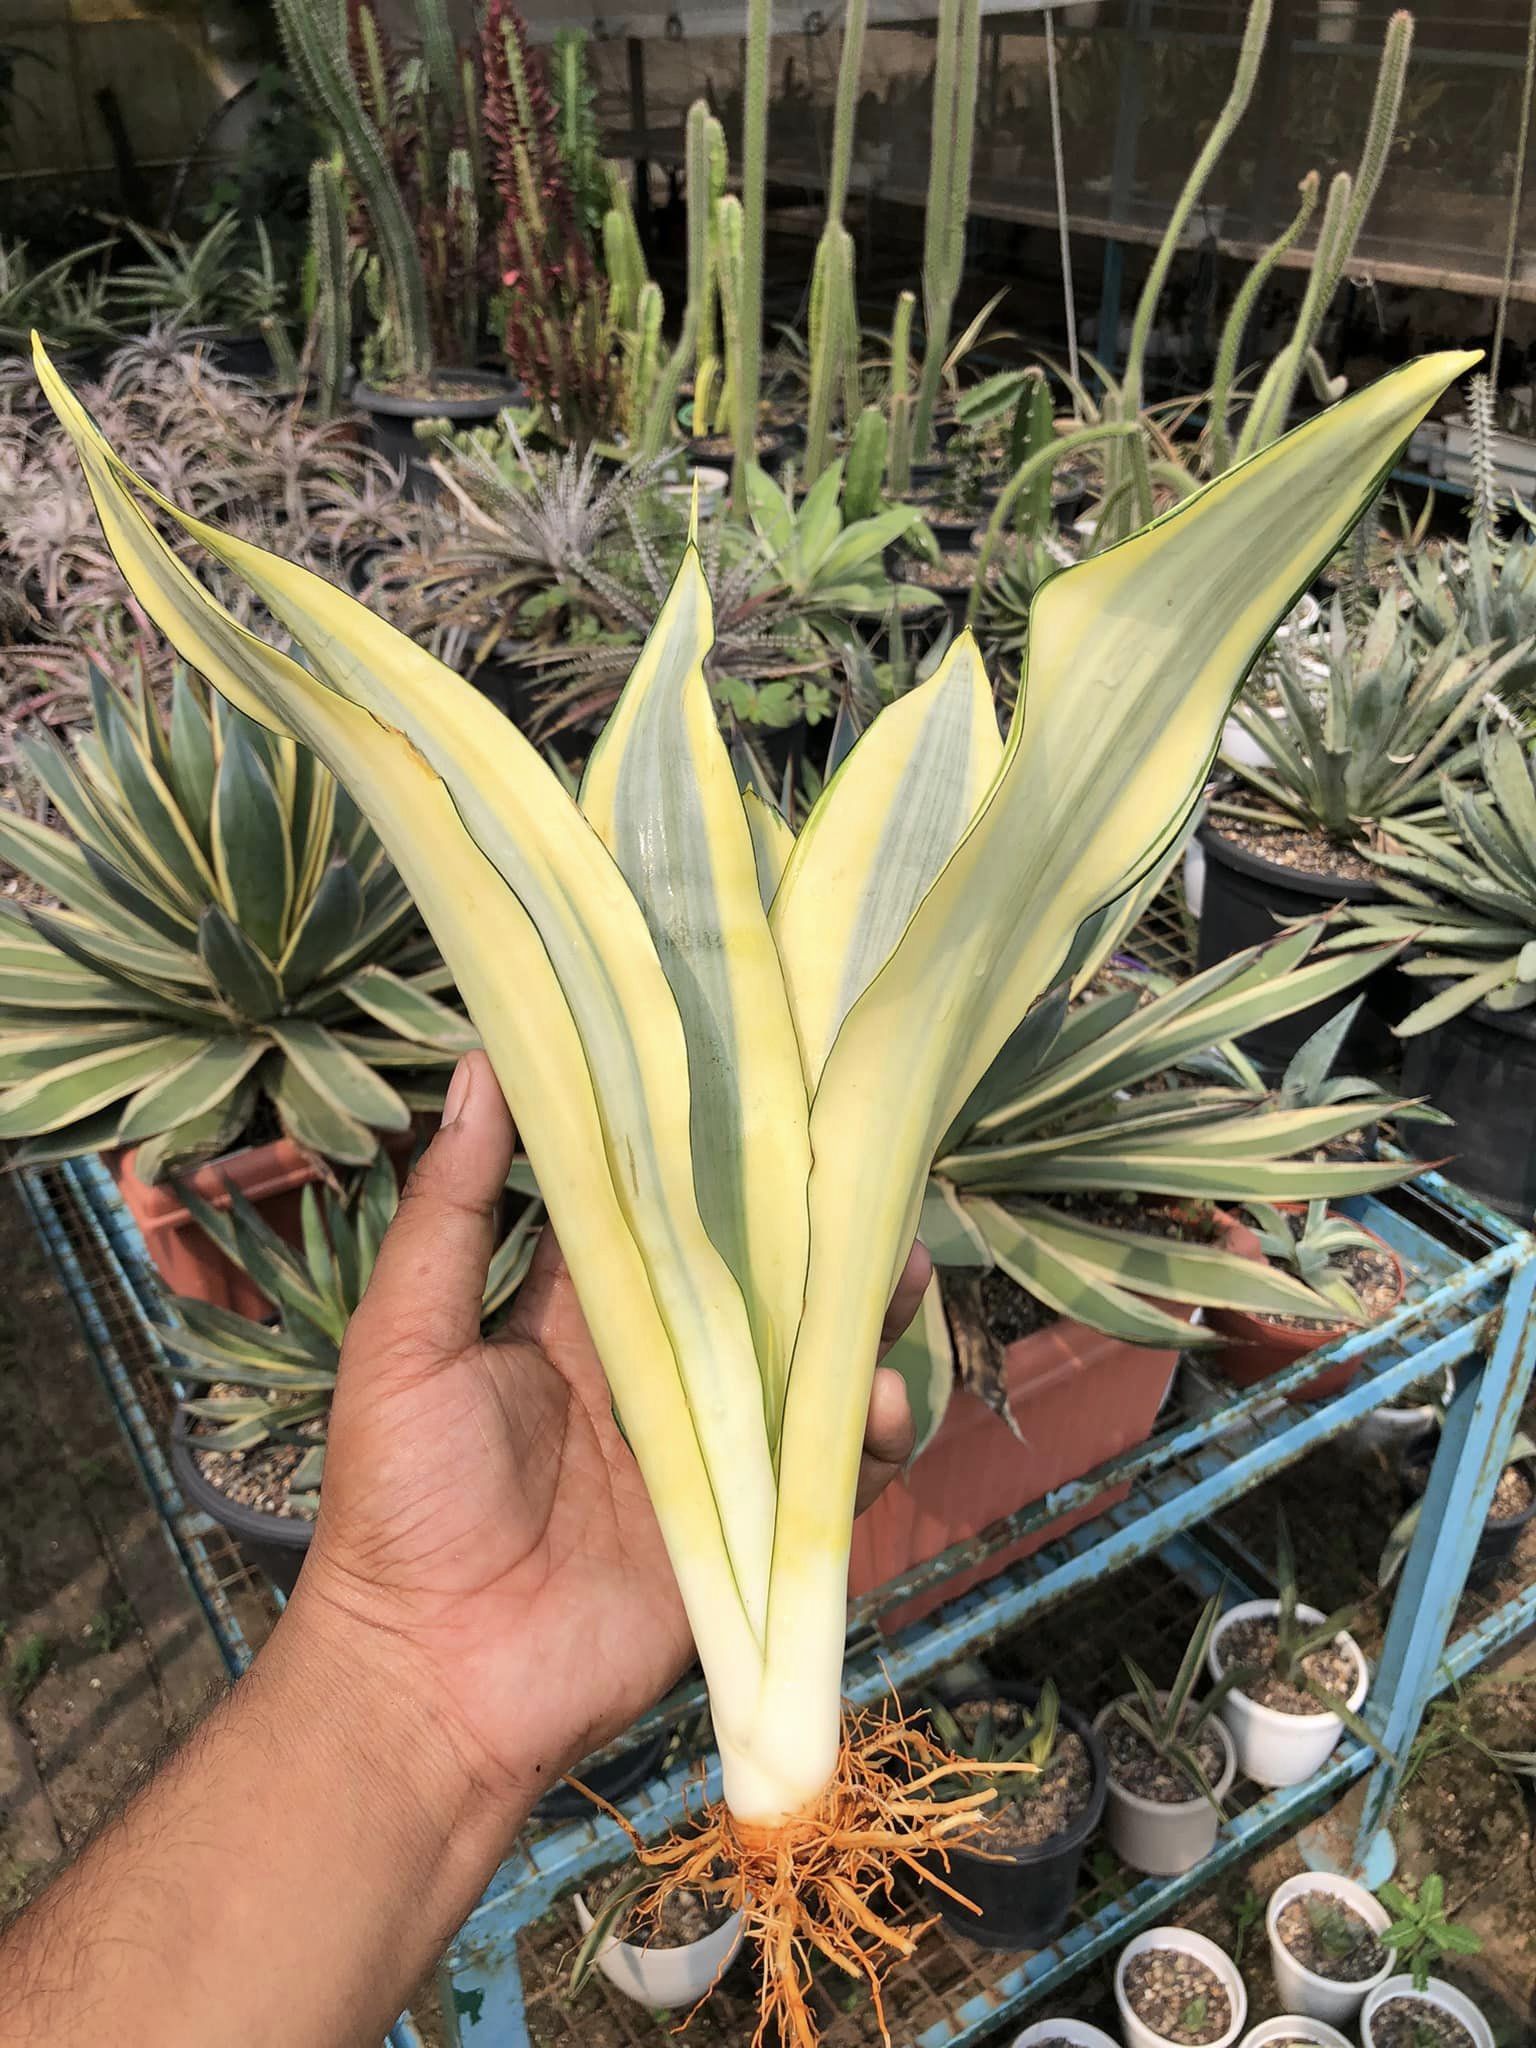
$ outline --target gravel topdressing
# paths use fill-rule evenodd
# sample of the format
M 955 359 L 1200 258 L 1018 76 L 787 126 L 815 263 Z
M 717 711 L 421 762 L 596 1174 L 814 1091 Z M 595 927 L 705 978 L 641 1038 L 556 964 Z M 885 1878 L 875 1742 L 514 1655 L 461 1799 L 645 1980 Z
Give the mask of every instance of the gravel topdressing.
M 1301 1966 L 1336 1983 L 1359 1983 L 1376 1975 L 1387 1961 L 1387 1953 L 1367 1921 L 1347 1903 L 1334 1895 L 1314 1892 L 1292 1900 L 1280 1913 L 1277 1923 L 1284 1946 Z
M 1267 1666 L 1275 1653 L 1278 1635 L 1272 1621 L 1255 1616 L 1232 1624 L 1220 1638 L 1219 1656 L 1223 1671 L 1235 1664 Z M 1347 1702 L 1360 1674 L 1354 1655 L 1342 1646 L 1329 1644 L 1311 1653 L 1302 1661 L 1306 1674 L 1331 1694 Z M 1245 1697 L 1281 1713 L 1313 1716 L 1328 1711 L 1317 1699 L 1266 1669 L 1261 1675 L 1239 1687 Z
M 1142 2022 L 1165 2040 L 1182 2048 L 1201 2048 L 1220 2039 L 1232 2024 L 1231 2000 L 1216 1971 L 1195 1956 L 1173 1949 L 1150 1949 L 1132 1958 L 1125 1971 L 1125 1991 L 1133 2011 Z

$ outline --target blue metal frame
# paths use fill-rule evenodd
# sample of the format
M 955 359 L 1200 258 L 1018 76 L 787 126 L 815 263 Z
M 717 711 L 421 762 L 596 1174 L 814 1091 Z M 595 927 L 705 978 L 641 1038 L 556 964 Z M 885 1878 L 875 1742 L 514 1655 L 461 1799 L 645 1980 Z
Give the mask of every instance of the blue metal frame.
M 1202 1522 L 1408 1386 L 1454 1365 L 1459 1381 L 1389 1625 L 1367 1712 L 1385 1745 L 1404 1759 L 1429 1699 L 1536 1620 L 1536 1587 L 1448 1645 L 1446 1637 L 1536 1358 L 1536 1242 L 1434 1174 L 1413 1183 L 1436 1204 L 1447 1227 L 1489 1247 L 1470 1261 L 1401 1210 L 1370 1196 L 1347 1205 L 1397 1248 L 1422 1276 L 1396 1316 L 1321 1355 L 1357 1359 L 1356 1379 L 1326 1404 L 1291 1406 L 1275 1398 L 1317 1372 L 1319 1355 L 1107 1464 L 853 1605 L 844 1685 L 857 1706 L 915 1687 L 1117 1570 L 1155 1554 L 1195 1586 L 1244 1597 L 1191 1533 Z M 622 1830 L 602 1816 L 519 1843 L 454 1941 L 443 1967 L 444 2013 L 461 2048 L 521 2048 L 529 2041 L 518 1957 L 518 1936 L 585 1876 L 618 1860 L 628 1849 Z M 1174 1881 L 1145 1881 L 978 1993 L 908 2048 L 952 2048 L 978 2041 L 1283 1827 L 1295 1826 L 1372 1768 L 1373 1752 L 1351 1742 L 1307 1785 L 1267 1796 L 1232 1820 L 1207 1862 Z M 234 1672 L 251 1651 L 208 1563 L 200 1519 L 187 1512 L 74 1250 L 47 1173 L 22 1176 L 28 1206 L 74 1300 L 120 1418 L 177 1552 Z M 75 1222 L 108 1272 L 140 1338 L 163 1358 L 151 1314 L 155 1286 L 142 1243 L 106 1174 L 91 1160 L 55 1169 Z M 879 1614 L 1128 1480 L 1132 1496 L 889 1640 L 873 1626 Z M 645 1839 L 660 1838 L 718 1786 L 718 1761 L 682 1762 L 626 1804 L 627 1817 Z M 1357 1846 L 1359 1855 L 1397 1795 L 1399 1767 L 1375 1764 Z M 700 1688 L 685 1688 L 633 1729 L 619 1749 L 703 1703 Z M 390 2036 L 410 2048 L 415 2029 Z

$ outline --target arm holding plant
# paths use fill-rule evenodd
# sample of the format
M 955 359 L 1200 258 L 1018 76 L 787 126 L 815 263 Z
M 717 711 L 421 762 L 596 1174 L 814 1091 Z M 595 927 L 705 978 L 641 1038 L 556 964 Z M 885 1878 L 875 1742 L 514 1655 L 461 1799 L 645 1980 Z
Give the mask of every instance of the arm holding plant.
M 444 1125 L 406 1194 L 343 1352 L 332 1419 L 323 1508 L 298 1592 L 252 1670 L 170 1763 L 0 1943 L 0 2045 L 60 2048 L 109 2035 L 124 2048 L 199 2048 L 211 2040 L 301 2048 L 377 2042 L 478 1897 L 535 1800 L 562 1770 L 621 1731 L 676 1678 L 692 1649 L 689 1630 L 640 1475 L 613 1419 L 608 1389 L 553 1237 L 548 1234 L 504 1334 L 480 1340 L 480 1298 L 513 1141 L 511 1121 L 483 1054 L 464 1060 L 449 1091 Z M 866 1505 L 906 1459 L 911 1429 L 900 1379 L 877 1373 L 859 1494 Z M 893 1337 L 916 1309 L 929 1269 L 920 1250 L 908 1261 L 886 1325 Z

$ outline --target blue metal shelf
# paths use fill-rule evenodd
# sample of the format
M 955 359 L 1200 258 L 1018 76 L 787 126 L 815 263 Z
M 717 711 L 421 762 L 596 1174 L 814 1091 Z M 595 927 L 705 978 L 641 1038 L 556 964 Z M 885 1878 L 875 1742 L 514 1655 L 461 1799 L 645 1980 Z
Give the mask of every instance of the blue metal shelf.
M 893 1684 L 908 1692 L 1110 1577 L 1158 1558 L 1195 1580 L 1211 1569 L 1190 1532 L 1411 1385 L 1455 1367 L 1458 1382 L 1417 1539 L 1391 1617 L 1368 1709 L 1388 1747 L 1404 1756 L 1428 1699 L 1536 1620 L 1536 1588 L 1527 1589 L 1450 1640 L 1451 1619 L 1532 1368 L 1533 1240 L 1429 1173 L 1407 1193 L 1349 1203 L 1414 1269 L 1408 1296 L 1393 1318 L 1111 1461 L 852 1607 L 845 1686 L 853 1704 L 878 1701 Z M 100 1165 L 92 1161 L 23 1175 L 23 1194 L 80 1312 L 92 1349 L 166 1528 L 233 1672 L 241 1669 L 271 1616 L 215 1531 L 181 1502 L 159 1444 L 166 1406 L 145 1388 L 169 1385 L 151 1313 L 155 1284 L 137 1232 Z M 893 2037 L 908 2048 L 969 2048 L 1279 1830 L 1293 1826 L 1372 1771 L 1367 1821 L 1373 1829 L 1395 1796 L 1396 1774 L 1350 1743 L 1307 1786 L 1261 1798 L 1234 1817 L 1209 1861 L 1177 1881 L 1142 1881 L 1099 1904 L 1048 1949 L 1017 1961 L 954 1948 L 944 2020 Z M 622 1831 L 597 1816 L 520 1840 L 455 1941 L 444 1965 L 444 2008 L 464 2048 L 519 2048 L 530 2039 L 521 1972 L 525 1933 L 582 1879 L 626 1853 Z M 878 1616 L 1120 1483 L 1131 1485 L 1131 1496 L 898 1635 L 880 1635 Z M 648 1840 L 664 1835 L 719 1778 L 715 1758 L 684 1759 L 626 1804 L 628 1818 Z M 1331 1402 L 1293 1405 L 1277 1397 L 1306 1381 L 1329 1354 L 1358 1360 L 1355 1380 Z M 619 1749 L 701 1712 L 702 1687 L 685 1687 L 631 1731 Z M 617 2019 L 621 2038 L 660 2041 L 664 2031 L 632 2007 Z M 834 2022 L 836 2043 L 864 2039 L 853 2022 Z M 552 2038 L 583 2039 L 573 2015 Z

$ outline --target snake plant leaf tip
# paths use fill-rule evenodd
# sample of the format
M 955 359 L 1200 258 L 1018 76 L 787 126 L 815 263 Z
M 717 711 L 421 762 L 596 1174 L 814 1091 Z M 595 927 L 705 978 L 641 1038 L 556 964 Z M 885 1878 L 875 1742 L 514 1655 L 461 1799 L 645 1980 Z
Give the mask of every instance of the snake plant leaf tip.
M 815 1810 L 846 1757 L 839 1716 L 849 1534 L 863 1426 L 882 1313 L 916 1225 L 934 1149 L 1021 1017 L 1063 973 L 1080 923 L 1124 893 L 1169 844 L 1199 794 L 1231 699 L 1268 635 L 1362 510 L 1420 418 L 1474 358 L 1451 353 L 1408 366 L 1271 445 L 1123 544 L 1048 581 L 1034 599 L 1026 690 L 1004 743 L 976 644 L 962 635 L 932 678 L 882 711 L 822 793 L 797 841 L 767 808 L 740 798 L 703 669 L 712 634 L 708 588 L 690 549 L 573 801 L 535 749 L 468 684 L 342 591 L 167 502 L 110 449 L 38 344 L 37 373 L 83 464 L 109 543 L 142 606 L 185 658 L 243 712 L 312 748 L 350 790 L 417 899 L 509 1097 L 665 1536 L 706 1669 L 731 1816 L 760 1830 Z M 158 516 L 242 578 L 303 655 L 302 663 L 240 627 L 160 536 Z

